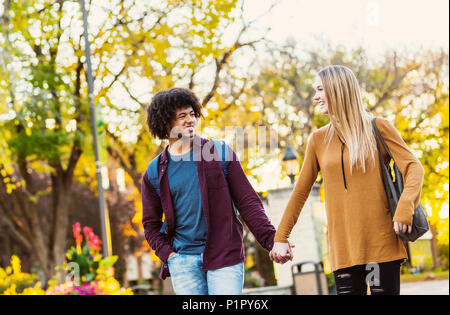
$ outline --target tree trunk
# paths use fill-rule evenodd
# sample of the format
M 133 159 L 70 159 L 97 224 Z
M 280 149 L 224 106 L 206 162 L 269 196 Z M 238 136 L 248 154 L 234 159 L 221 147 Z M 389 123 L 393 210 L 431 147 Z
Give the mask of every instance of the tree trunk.
M 38 237 L 32 241 L 32 246 L 33 252 L 38 261 L 41 263 L 41 268 L 47 280 L 51 279 L 51 278 L 53 274 L 52 267 L 49 260 L 48 253 L 48 249 L 45 243 L 43 243 L 41 238 L 39 237 Z M 38 231 L 37 234 L 41 234 Z
M 41 267 L 46 277 L 49 278 L 52 273 L 49 262 L 48 249 L 48 244 L 44 236 L 44 231 L 40 223 L 39 211 L 36 206 L 36 203 L 28 199 L 25 193 L 23 193 L 17 198 L 20 198 L 24 208 L 24 212 L 29 215 L 29 223 L 28 227 L 31 235 L 30 243 L 32 244 L 32 249 L 35 256 L 41 264 Z
M 142 261 L 142 255 L 138 255 L 136 258 L 137 262 L 137 268 L 138 278 L 138 282 L 139 284 L 142 283 L 143 279 Z
M 71 200 L 70 189 L 67 187 L 62 186 L 59 190 L 58 203 L 55 213 L 54 224 L 53 237 L 52 258 L 52 262 L 53 272 L 55 272 L 54 268 L 60 266 L 64 264 L 65 258 L 67 235 L 69 223 L 69 204 Z M 61 272 L 59 279 L 60 282 L 64 280 L 62 276 L 64 272 Z
M 430 224 L 430 230 L 432 234 L 431 244 L 431 248 L 433 264 L 433 269 L 435 269 L 441 266 L 441 261 L 439 255 L 439 250 L 437 242 L 437 232 L 434 226 Z
M 2 233 L 2 237 L 1 237 L 3 241 L 1 242 L 4 244 L 3 251 L 0 263 L 1 263 L 1 266 L 5 266 L 9 265 L 9 261 L 11 257 L 11 242 L 10 237 L 8 232 L 6 233 Z M 2 230 L 4 231 L 3 227 L 2 225 Z

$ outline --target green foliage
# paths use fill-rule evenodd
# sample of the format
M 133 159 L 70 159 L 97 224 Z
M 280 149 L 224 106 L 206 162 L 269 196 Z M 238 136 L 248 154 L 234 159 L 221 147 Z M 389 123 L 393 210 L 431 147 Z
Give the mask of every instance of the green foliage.
M 36 131 L 38 132 L 32 132 L 28 135 L 24 132 L 19 133 L 16 137 L 12 138 L 9 142 L 10 149 L 19 156 L 34 157 L 41 160 L 52 162 L 61 157 L 64 153 L 61 149 L 70 143 L 70 139 L 65 132 L 50 132 L 46 131 L 42 132 Z
M 113 266 L 119 258 L 116 256 L 112 256 L 103 258 L 100 253 L 101 247 L 101 242 L 98 237 L 94 234 L 92 229 L 88 227 L 83 227 L 84 237 L 81 233 L 81 225 L 77 222 L 72 228 L 76 244 L 66 251 L 66 263 L 60 267 L 65 269 L 71 264 L 75 263 L 79 271 L 79 275 L 83 282 L 90 282 L 94 280 L 104 280 L 114 275 L 114 271 Z M 84 238 L 85 244 L 81 246 Z
M 439 256 L 440 258 L 443 262 L 442 267 L 446 270 L 448 271 L 449 269 L 449 248 L 448 243 L 446 244 L 444 243 L 439 246 Z
M 89 246 L 85 246 L 79 254 L 76 248 L 72 248 L 68 251 L 66 256 L 68 263 L 75 263 L 79 265 L 80 271 L 80 275 L 87 283 L 95 279 L 97 269 L 99 268 L 100 262 L 99 256 L 94 255 L 90 254 L 91 250 Z
M 73 247 L 67 251 L 66 256 L 67 260 L 66 264 L 71 263 L 76 263 L 80 268 L 80 273 L 81 279 L 85 282 L 90 282 L 101 277 L 106 276 L 105 271 L 112 268 L 117 261 L 119 256 L 112 256 L 104 258 L 103 259 L 100 253 L 93 251 L 88 245 L 82 248 L 81 253 L 77 251 L 77 249 Z

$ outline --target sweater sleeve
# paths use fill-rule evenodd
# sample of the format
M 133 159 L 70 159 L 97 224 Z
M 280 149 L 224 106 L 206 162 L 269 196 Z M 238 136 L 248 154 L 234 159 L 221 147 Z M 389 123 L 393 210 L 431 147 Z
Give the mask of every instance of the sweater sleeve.
M 404 189 L 400 197 L 393 220 L 394 221 L 409 225 L 412 225 L 412 220 L 415 208 L 419 205 L 424 173 L 424 170 L 419 160 L 414 155 L 408 147 L 395 127 L 386 119 L 382 118 L 378 118 L 376 121 L 378 128 L 396 163 L 403 178 L 403 183 Z
M 289 200 L 278 228 L 275 237 L 275 242 L 281 242 L 286 243 L 294 226 L 307 199 L 317 178 L 320 167 L 317 159 L 314 141 L 314 132 L 310 137 L 307 146 L 304 160 L 300 172 L 299 176 Z

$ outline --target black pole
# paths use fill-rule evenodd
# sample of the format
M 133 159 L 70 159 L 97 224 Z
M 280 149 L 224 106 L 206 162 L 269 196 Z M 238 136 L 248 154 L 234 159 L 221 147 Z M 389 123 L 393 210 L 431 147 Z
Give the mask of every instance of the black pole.
M 85 46 L 85 51 L 87 66 L 88 99 L 91 117 L 91 126 L 93 134 L 96 170 L 96 174 L 98 185 L 99 204 L 102 232 L 103 256 L 107 257 L 112 255 L 112 251 L 109 216 L 107 206 L 105 202 L 101 170 L 102 164 L 100 160 L 98 145 L 97 126 L 95 109 L 93 103 L 93 81 L 91 60 L 90 45 L 88 35 L 88 29 L 87 14 L 85 8 L 85 0 L 80 0 L 83 18 Z

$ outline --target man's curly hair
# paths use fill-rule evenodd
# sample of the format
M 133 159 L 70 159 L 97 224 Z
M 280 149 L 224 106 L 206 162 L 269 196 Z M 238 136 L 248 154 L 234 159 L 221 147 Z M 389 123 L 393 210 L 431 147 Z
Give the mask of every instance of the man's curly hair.
M 155 137 L 162 139 L 169 139 L 169 134 L 167 128 L 175 118 L 175 114 L 178 109 L 184 109 L 190 107 L 193 109 L 197 118 L 202 117 L 201 111 L 202 107 L 196 95 L 191 90 L 183 88 L 174 88 L 165 91 L 161 91 L 155 94 L 150 104 L 147 108 L 147 123 L 150 133 Z

